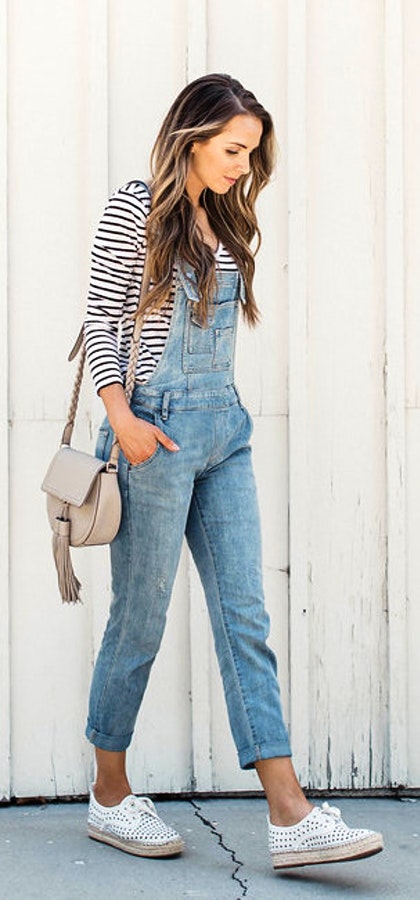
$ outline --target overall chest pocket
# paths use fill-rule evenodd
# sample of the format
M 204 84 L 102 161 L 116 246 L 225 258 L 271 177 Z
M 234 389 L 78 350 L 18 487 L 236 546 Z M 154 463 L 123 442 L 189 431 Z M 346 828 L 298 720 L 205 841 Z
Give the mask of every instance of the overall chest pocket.
M 237 300 L 217 303 L 206 327 L 201 324 L 196 315 L 194 303 L 190 303 L 186 319 L 183 349 L 183 370 L 187 373 L 196 373 L 218 371 L 229 369 L 233 362 L 237 312 Z

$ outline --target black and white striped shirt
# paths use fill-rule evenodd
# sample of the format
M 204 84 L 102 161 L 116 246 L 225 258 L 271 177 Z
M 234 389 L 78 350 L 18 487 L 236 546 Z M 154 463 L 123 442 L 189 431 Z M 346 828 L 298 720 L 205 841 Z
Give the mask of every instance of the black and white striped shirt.
M 91 271 L 87 310 L 84 327 L 87 356 L 93 379 L 97 390 L 113 383 L 123 383 L 128 363 L 131 338 L 134 326 L 133 315 L 138 305 L 145 258 L 145 228 L 150 206 L 150 194 L 142 181 L 131 181 L 112 195 L 101 218 L 93 245 Z M 149 315 L 143 326 L 136 375 L 137 382 L 144 383 L 150 378 L 162 354 L 168 334 L 174 304 L 175 274 L 171 295 L 163 308 Z M 237 265 L 224 247 L 220 244 L 215 255 L 217 267 L 224 271 L 237 271 Z

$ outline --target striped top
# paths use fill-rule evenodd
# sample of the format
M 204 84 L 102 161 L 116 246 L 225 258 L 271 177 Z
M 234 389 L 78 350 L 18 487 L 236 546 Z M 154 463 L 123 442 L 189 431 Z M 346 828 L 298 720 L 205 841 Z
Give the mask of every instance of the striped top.
M 127 367 L 134 324 L 133 316 L 138 305 L 144 266 L 146 241 L 145 228 L 151 201 L 147 186 L 142 181 L 131 181 L 116 191 L 111 197 L 101 218 L 93 245 L 90 281 L 87 309 L 84 326 L 88 362 L 97 391 L 113 383 L 123 383 Z M 148 315 L 142 329 L 136 375 L 136 382 L 145 383 L 150 378 L 162 354 L 168 334 L 173 310 L 175 293 L 175 271 L 172 290 L 167 302 L 161 309 Z M 237 271 L 237 264 L 220 243 L 215 255 L 217 268 L 222 271 Z

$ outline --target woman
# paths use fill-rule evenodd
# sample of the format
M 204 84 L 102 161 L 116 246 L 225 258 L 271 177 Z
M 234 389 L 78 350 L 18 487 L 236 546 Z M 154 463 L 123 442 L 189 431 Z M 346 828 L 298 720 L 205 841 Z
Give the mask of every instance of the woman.
M 123 505 L 121 528 L 111 547 L 113 602 L 93 678 L 86 735 L 96 748 L 97 774 L 89 806 L 89 835 L 132 853 L 147 856 L 172 856 L 184 848 L 180 836 L 160 820 L 150 799 L 133 797 L 125 770 L 125 754 L 158 648 L 185 533 L 205 590 L 232 731 L 241 768 L 255 767 L 269 804 L 269 842 L 274 868 L 367 856 L 383 849 L 381 836 L 371 831 L 348 829 L 336 810 L 315 808 L 307 801 L 294 774 L 287 732 L 282 716 L 274 655 L 267 646 L 268 622 L 263 599 L 259 519 L 249 443 L 252 425 L 234 386 L 233 363 L 238 308 L 252 326 L 259 318 L 252 287 L 255 260 L 249 244 L 260 236 L 254 209 L 257 196 L 269 180 L 274 165 L 274 135 L 271 117 L 250 93 L 228 75 L 208 75 L 187 86 L 176 99 L 162 125 L 152 153 L 152 177 L 149 187 L 141 181 L 130 182 L 113 195 L 101 221 L 94 246 L 85 338 L 92 376 L 108 413 L 98 439 L 97 454 L 107 459 L 115 432 L 121 448 L 119 474 Z M 152 281 L 139 309 L 144 321 L 131 408 L 127 404 L 123 386 L 146 255 Z

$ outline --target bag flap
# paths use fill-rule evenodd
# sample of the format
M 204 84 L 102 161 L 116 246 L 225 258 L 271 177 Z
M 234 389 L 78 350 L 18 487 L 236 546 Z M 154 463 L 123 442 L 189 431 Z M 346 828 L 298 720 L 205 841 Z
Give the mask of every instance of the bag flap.
M 63 501 L 79 507 L 84 503 L 87 498 L 98 473 L 106 468 L 106 462 L 89 454 L 75 450 L 68 446 L 64 446 L 54 455 L 42 484 L 41 489 Z

